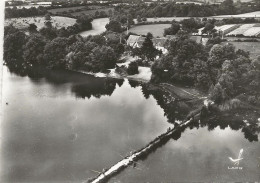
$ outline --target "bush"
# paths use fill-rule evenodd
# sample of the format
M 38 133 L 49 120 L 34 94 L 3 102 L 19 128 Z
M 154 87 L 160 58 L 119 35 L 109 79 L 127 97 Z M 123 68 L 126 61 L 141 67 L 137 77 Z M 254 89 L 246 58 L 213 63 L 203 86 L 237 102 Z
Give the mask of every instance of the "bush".
M 127 69 L 127 73 L 130 75 L 138 74 L 139 72 L 138 70 L 138 66 L 137 62 L 131 62 L 128 67 Z
M 249 96 L 248 98 L 248 102 L 251 104 L 255 105 L 257 102 L 257 100 L 255 96 Z

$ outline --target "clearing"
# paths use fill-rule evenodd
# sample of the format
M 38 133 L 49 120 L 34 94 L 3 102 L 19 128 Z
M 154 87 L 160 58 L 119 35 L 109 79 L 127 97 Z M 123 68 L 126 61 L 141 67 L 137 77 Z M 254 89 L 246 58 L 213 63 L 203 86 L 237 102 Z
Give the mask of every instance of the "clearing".
M 260 56 L 260 43 L 258 42 L 229 42 L 232 43 L 236 48 L 237 49 L 242 49 L 246 51 L 249 51 L 250 53 L 250 57 L 253 59 L 258 58 L 256 57 Z
M 154 37 L 162 37 L 164 32 L 165 27 L 166 28 L 168 28 L 172 25 L 170 24 L 152 24 L 148 25 L 145 25 L 135 26 L 129 29 L 129 32 L 135 33 L 139 35 L 145 35 L 149 32 L 153 34 Z

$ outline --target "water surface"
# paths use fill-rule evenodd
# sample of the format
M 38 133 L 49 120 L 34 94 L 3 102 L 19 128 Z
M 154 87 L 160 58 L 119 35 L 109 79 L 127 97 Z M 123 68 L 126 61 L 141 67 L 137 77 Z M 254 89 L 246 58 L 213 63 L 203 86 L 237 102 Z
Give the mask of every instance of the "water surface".
M 142 147 L 156 136 L 165 131 L 170 125 L 164 116 L 163 111 L 158 105 L 152 96 L 147 99 L 144 97 L 140 86 L 133 88 L 127 80 L 111 80 L 69 72 L 59 72 L 59 71 L 48 73 L 48 78 L 42 78 L 34 79 L 27 77 L 21 77 L 11 73 L 5 68 L 3 80 L 3 112 L 4 116 L 2 124 L 2 182 L 64 182 L 73 181 L 80 182 L 96 175 L 95 171 L 102 171 L 103 168 L 110 167 L 128 153 Z

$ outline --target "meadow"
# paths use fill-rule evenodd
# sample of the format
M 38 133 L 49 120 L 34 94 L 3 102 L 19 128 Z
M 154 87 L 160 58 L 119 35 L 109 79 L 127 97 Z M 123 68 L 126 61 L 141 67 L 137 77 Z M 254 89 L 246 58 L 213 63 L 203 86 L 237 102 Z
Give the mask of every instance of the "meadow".
M 135 33 L 139 35 L 145 35 L 149 32 L 153 34 L 154 37 L 162 37 L 164 32 L 164 29 L 168 28 L 172 25 L 170 24 L 151 24 L 149 25 L 145 25 L 135 26 L 129 29 L 129 32 Z
M 250 53 L 251 58 L 254 59 L 258 57 L 259 55 L 260 57 L 260 43 L 258 42 L 229 42 L 232 44 L 237 48 L 235 49 L 241 49 L 247 51 L 251 52 Z
M 30 26 L 28 25 L 34 23 L 37 27 L 38 30 L 45 26 L 45 23 L 46 21 L 44 17 L 28 17 L 26 18 L 18 18 L 6 19 L 5 22 L 5 26 L 12 24 L 15 27 L 19 29 L 26 29 Z M 76 23 L 76 19 L 72 18 L 57 16 L 52 16 L 51 19 L 52 25 L 57 28 L 59 28 L 71 26 L 75 24 Z

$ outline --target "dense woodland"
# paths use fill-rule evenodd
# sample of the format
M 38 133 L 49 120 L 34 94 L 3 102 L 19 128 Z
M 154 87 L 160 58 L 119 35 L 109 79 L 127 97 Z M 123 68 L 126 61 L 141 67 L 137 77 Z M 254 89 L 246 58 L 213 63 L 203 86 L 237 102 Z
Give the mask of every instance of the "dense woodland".
M 255 6 L 245 3 L 235 3 L 231 0 L 225 0 L 222 4 L 218 5 L 214 5 L 206 4 L 202 5 L 188 4 L 175 4 L 174 2 L 162 3 L 152 3 L 148 5 L 144 3 L 129 5 L 122 5 L 115 7 L 115 11 L 121 13 L 126 13 L 131 14 L 136 19 L 138 15 L 142 17 L 196 17 L 200 17 L 218 15 L 224 15 L 237 14 L 249 12 L 256 11 L 260 9 L 260 3 L 256 0 Z
M 88 71 L 97 72 L 101 71 L 105 72 L 108 68 L 114 68 L 115 64 L 119 57 L 124 51 L 124 47 L 120 42 L 120 36 L 114 33 L 108 32 L 104 35 L 91 36 L 84 38 L 75 34 L 68 34 L 68 30 L 63 28 L 59 29 L 55 29 L 51 27 L 45 27 L 39 30 L 30 31 L 30 35 L 28 36 L 23 32 L 11 26 L 5 27 L 4 52 L 4 56 L 5 64 L 11 69 L 26 73 L 26 69 L 33 66 L 41 66 L 52 69 L 67 69 Z

